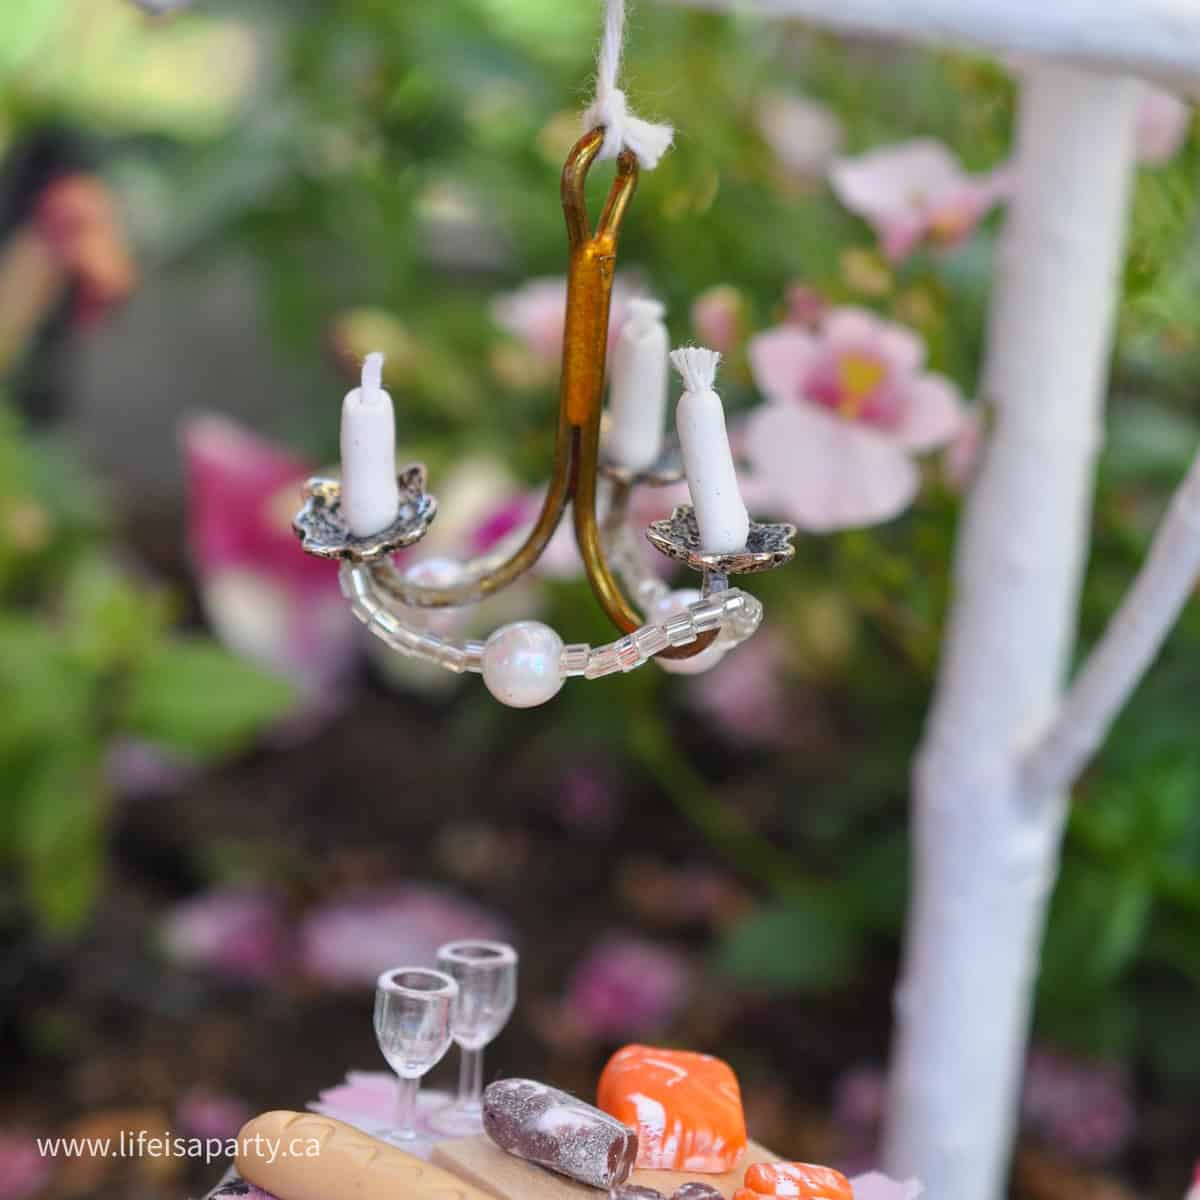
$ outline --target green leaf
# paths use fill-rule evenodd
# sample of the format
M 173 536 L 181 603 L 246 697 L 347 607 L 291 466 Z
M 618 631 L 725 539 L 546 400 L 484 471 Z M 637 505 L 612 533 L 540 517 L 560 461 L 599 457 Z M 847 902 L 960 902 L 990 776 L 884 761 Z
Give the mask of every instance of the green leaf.
M 100 889 L 103 872 L 103 823 L 104 803 L 96 750 L 92 744 L 83 741 L 70 747 L 57 747 L 43 755 L 28 774 L 22 795 L 15 799 L 21 810 L 21 849 L 27 889 L 34 912 L 50 933 L 62 935 L 75 931 L 89 913 Z
M 171 607 L 164 593 L 137 584 L 109 560 L 97 555 L 88 555 L 75 566 L 65 584 L 62 604 L 65 628 L 69 633 L 69 642 L 75 658 L 90 670 L 97 673 L 119 669 L 140 658 L 166 627 Z
M 250 743 L 261 727 L 285 714 L 294 698 L 289 686 L 206 641 L 195 639 L 169 642 L 153 648 L 131 674 L 123 724 L 132 733 L 196 755 L 218 755 L 230 753 Z
M 1077 996 L 1112 983 L 1132 964 L 1142 945 L 1152 908 L 1153 895 L 1149 881 L 1140 871 L 1120 874 L 1077 859 L 1067 859 L 1053 902 L 1043 953 L 1042 987 L 1047 990 Z
M 86 735 L 90 726 L 91 676 L 70 664 L 56 631 L 34 618 L 4 612 L 0 617 L 0 694 L 6 698 L 4 718 L 0 723 L 0 764 L 41 745 L 68 745 Z
M 862 952 L 862 938 L 836 896 L 815 891 L 807 895 L 790 895 L 786 900 L 766 905 L 740 923 L 725 940 L 718 952 L 717 968 L 738 981 L 765 987 L 819 992 L 835 988 L 851 980 Z

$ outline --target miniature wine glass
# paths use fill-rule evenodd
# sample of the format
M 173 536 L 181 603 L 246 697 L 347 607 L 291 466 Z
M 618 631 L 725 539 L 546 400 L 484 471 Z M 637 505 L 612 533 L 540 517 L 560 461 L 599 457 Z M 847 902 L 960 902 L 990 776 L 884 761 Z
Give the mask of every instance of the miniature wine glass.
M 434 1114 L 430 1124 L 440 1132 L 463 1136 L 480 1132 L 482 1128 L 482 1064 L 484 1047 L 496 1038 L 511 1017 L 516 1001 L 518 956 L 513 947 L 499 941 L 463 940 L 442 945 L 437 954 L 438 967 L 457 981 L 459 989 L 452 1022 L 452 1036 L 461 1051 L 460 1077 L 457 1099 Z
M 420 1079 L 443 1058 L 451 1043 L 453 1015 L 459 989 L 455 980 L 444 972 L 423 968 L 400 967 L 385 971 L 377 981 L 374 1015 L 374 1026 L 377 1040 L 384 1057 L 398 1077 L 395 1129 L 382 1132 L 384 1137 L 411 1150 L 419 1139 L 416 1129 L 417 1099 Z

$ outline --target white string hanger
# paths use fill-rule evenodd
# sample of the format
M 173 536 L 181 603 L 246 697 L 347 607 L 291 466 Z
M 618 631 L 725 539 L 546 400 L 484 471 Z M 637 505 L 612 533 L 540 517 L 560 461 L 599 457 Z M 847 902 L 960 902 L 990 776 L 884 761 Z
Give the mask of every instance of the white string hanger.
M 653 169 L 672 144 L 675 132 L 671 125 L 653 123 L 638 117 L 629 110 L 625 93 L 617 84 L 624 44 L 626 19 L 625 0 L 605 0 L 605 18 L 598 56 L 595 99 L 582 118 L 585 130 L 603 126 L 606 134 L 599 154 L 600 159 L 615 159 L 623 149 L 631 150 L 643 169 Z

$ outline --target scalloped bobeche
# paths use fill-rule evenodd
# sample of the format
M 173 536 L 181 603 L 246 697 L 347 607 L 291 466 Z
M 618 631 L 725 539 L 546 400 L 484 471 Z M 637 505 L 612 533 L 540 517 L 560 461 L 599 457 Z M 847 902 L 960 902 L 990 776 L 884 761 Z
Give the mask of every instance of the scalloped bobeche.
M 773 569 L 786 563 L 794 556 L 795 548 L 792 541 L 797 531 L 794 525 L 783 523 L 758 523 L 751 520 L 745 549 L 731 553 L 706 553 L 701 549 L 699 529 L 692 505 L 682 505 L 675 508 L 670 518 L 653 522 L 646 531 L 646 537 L 657 550 L 699 571 L 712 571 L 727 575 L 755 573 Z
M 293 527 L 305 552 L 321 557 L 363 563 L 377 561 L 423 538 L 437 512 L 437 500 L 426 491 L 426 468 L 420 463 L 405 467 L 397 476 L 400 503 L 396 518 L 388 527 L 366 538 L 352 535 L 341 513 L 341 486 L 339 480 L 315 476 L 304 485 L 305 504 L 293 521 Z

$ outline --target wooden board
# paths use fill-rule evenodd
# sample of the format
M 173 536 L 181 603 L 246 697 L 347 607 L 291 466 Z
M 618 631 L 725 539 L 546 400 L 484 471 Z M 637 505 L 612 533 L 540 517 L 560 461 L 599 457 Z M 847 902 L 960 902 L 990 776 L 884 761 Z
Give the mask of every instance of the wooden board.
M 440 1142 L 434 1147 L 431 1160 L 501 1200 L 596 1200 L 604 1195 L 603 1190 L 583 1185 L 502 1151 L 484 1136 Z M 690 1180 L 701 1180 L 718 1189 L 729 1200 L 742 1183 L 747 1167 L 755 1163 L 779 1161 L 779 1156 L 751 1141 L 737 1168 L 723 1175 L 634 1169 L 628 1182 L 655 1188 L 669 1198 L 681 1184 Z

